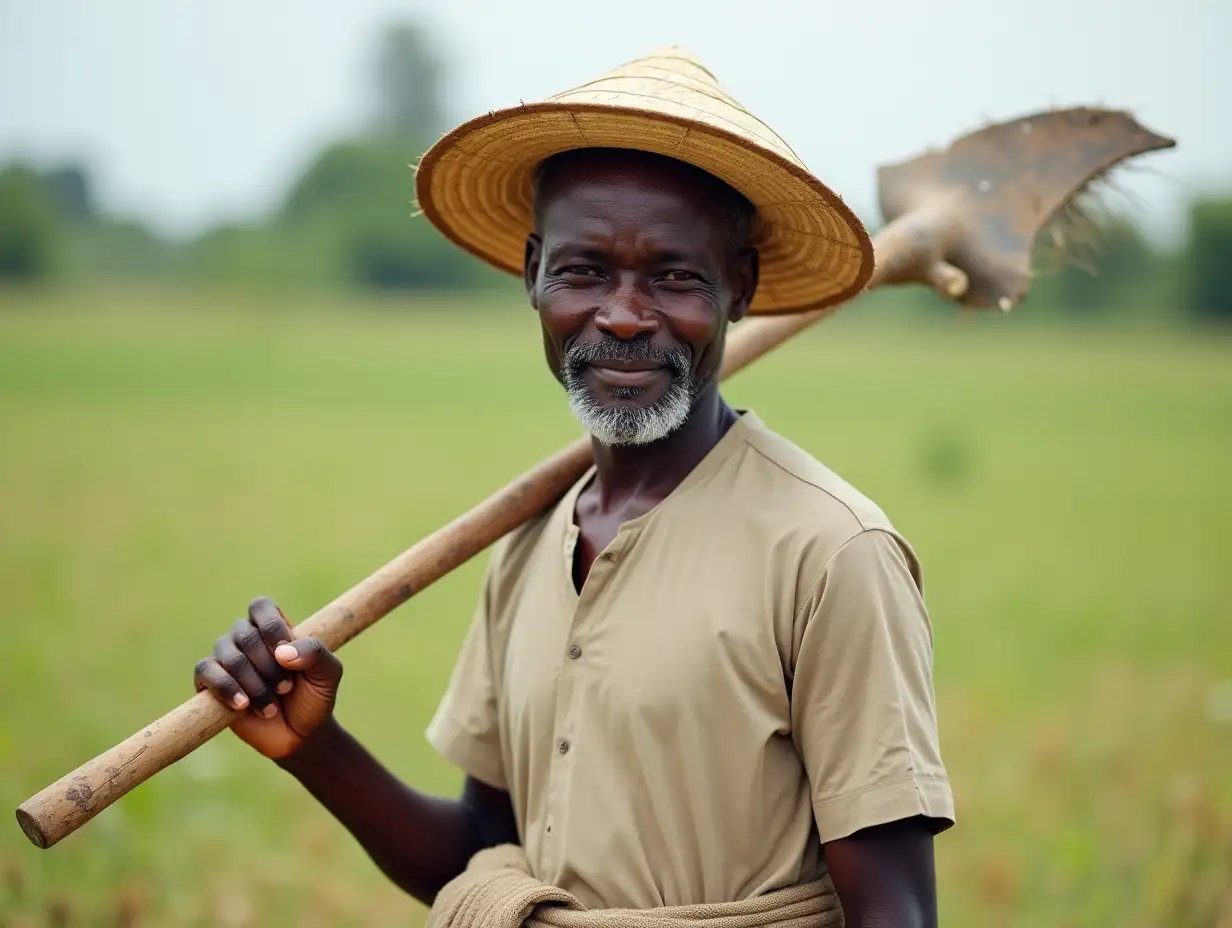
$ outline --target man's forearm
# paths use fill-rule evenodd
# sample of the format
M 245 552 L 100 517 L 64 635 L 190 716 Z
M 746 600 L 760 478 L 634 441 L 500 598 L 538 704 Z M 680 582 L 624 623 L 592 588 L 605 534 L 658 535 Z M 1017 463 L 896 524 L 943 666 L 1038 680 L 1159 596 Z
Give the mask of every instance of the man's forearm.
M 923 818 L 917 817 L 864 829 L 847 838 L 828 843 L 824 848 L 830 874 L 842 907 L 847 928 L 937 928 L 937 910 L 932 829 Z
M 296 778 L 359 842 L 371 858 L 392 881 L 426 905 L 431 905 L 441 887 L 461 872 L 472 855 L 485 844 L 481 829 L 465 801 L 424 795 L 408 787 L 381 765 L 360 743 L 335 722 L 330 722 L 296 753 L 278 764 Z

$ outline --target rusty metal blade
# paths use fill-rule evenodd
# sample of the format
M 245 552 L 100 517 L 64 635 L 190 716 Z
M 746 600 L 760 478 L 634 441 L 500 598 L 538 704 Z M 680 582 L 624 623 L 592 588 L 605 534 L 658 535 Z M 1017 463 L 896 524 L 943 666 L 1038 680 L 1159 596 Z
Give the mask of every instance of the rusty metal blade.
M 935 150 L 903 162 L 881 166 L 877 171 L 880 208 L 888 224 L 910 215 L 913 240 L 921 244 L 914 255 L 886 273 L 888 283 L 930 282 L 926 270 L 942 260 L 964 271 L 970 283 L 958 301 L 967 306 L 1008 308 L 1023 299 L 1031 282 L 1031 252 L 1038 234 L 1079 194 L 1127 158 L 1176 146 L 1176 141 L 1145 128 L 1129 112 L 1086 107 L 1039 112 L 977 130 L 962 137 L 943 150 Z

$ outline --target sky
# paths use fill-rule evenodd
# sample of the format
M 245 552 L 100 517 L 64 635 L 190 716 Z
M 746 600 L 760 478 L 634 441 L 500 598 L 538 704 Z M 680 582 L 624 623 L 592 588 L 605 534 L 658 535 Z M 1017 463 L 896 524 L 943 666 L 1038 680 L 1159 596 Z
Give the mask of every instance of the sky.
M 383 24 L 411 16 L 434 30 L 452 74 L 447 102 L 454 121 L 563 90 L 663 44 L 680 44 L 698 56 L 730 93 L 784 137 L 811 170 L 839 192 L 865 220 L 877 224 L 875 169 L 983 125 L 1053 106 L 1093 104 L 1129 110 L 1149 128 L 1179 140 L 1178 149 L 1148 156 L 1118 181 L 1125 193 L 1110 201 L 1159 239 L 1175 239 L 1183 227 L 1185 205 L 1195 194 L 1232 188 L 1232 75 L 1226 48 L 1232 40 L 1232 0 L 1032 0 L 881 0 L 842 4 L 828 0 L 626 0 L 604 5 L 567 0 L 449 0 L 210 0 L 0 0 L 0 162 L 20 157 L 50 162 L 82 158 L 91 168 L 99 200 L 108 209 L 144 219 L 169 235 L 191 234 L 215 222 L 256 218 L 272 206 L 319 146 L 345 133 L 363 119 L 373 44 Z

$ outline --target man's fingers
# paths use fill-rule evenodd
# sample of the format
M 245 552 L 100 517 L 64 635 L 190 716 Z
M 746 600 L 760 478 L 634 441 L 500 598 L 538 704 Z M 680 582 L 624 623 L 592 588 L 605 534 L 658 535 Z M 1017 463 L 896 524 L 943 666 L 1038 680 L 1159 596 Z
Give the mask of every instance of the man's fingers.
M 276 660 L 286 669 L 302 673 L 306 681 L 320 689 L 335 690 L 342 676 L 342 665 L 338 658 L 323 645 L 319 639 L 309 637 L 278 646 L 274 654 Z
M 266 596 L 253 599 L 249 606 L 249 619 L 258 630 L 271 649 L 283 643 L 291 641 L 293 637 L 289 624 L 276 604 Z
M 228 635 L 219 639 L 214 650 L 214 657 L 223 668 L 239 685 L 250 701 L 253 711 L 265 718 L 270 718 L 277 714 L 274 690 L 261 676 L 248 658 Z
M 282 612 L 272 600 L 267 597 L 257 597 L 251 601 L 248 611 L 249 621 L 263 642 L 270 656 L 270 664 L 278 671 L 275 680 L 275 691 L 280 694 L 285 694 L 293 688 L 293 681 L 283 673 L 272 656 L 273 650 L 279 645 L 291 641 L 293 637 L 290 626 Z
M 267 645 L 261 634 L 248 618 L 235 620 L 230 637 L 268 687 L 272 687 L 279 693 L 287 691 L 290 687 L 280 688 L 284 682 L 288 682 L 286 673 L 273 657 L 273 647 Z
M 241 710 L 249 706 L 250 701 L 239 685 L 214 657 L 199 660 L 194 669 L 194 685 L 197 690 L 208 690 L 225 705 L 236 710 Z

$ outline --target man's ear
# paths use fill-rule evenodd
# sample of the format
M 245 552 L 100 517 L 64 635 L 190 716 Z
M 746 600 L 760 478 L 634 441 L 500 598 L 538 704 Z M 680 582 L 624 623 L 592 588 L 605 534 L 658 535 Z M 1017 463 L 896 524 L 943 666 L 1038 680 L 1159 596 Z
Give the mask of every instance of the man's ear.
M 532 307 L 537 310 L 537 283 L 542 255 L 542 241 L 538 234 L 531 232 L 527 237 L 524 258 L 524 284 Z
M 733 288 L 733 298 L 729 314 L 729 321 L 733 323 L 743 318 L 748 312 L 759 282 L 759 252 L 754 246 L 743 247 L 734 257 L 732 274 Z

